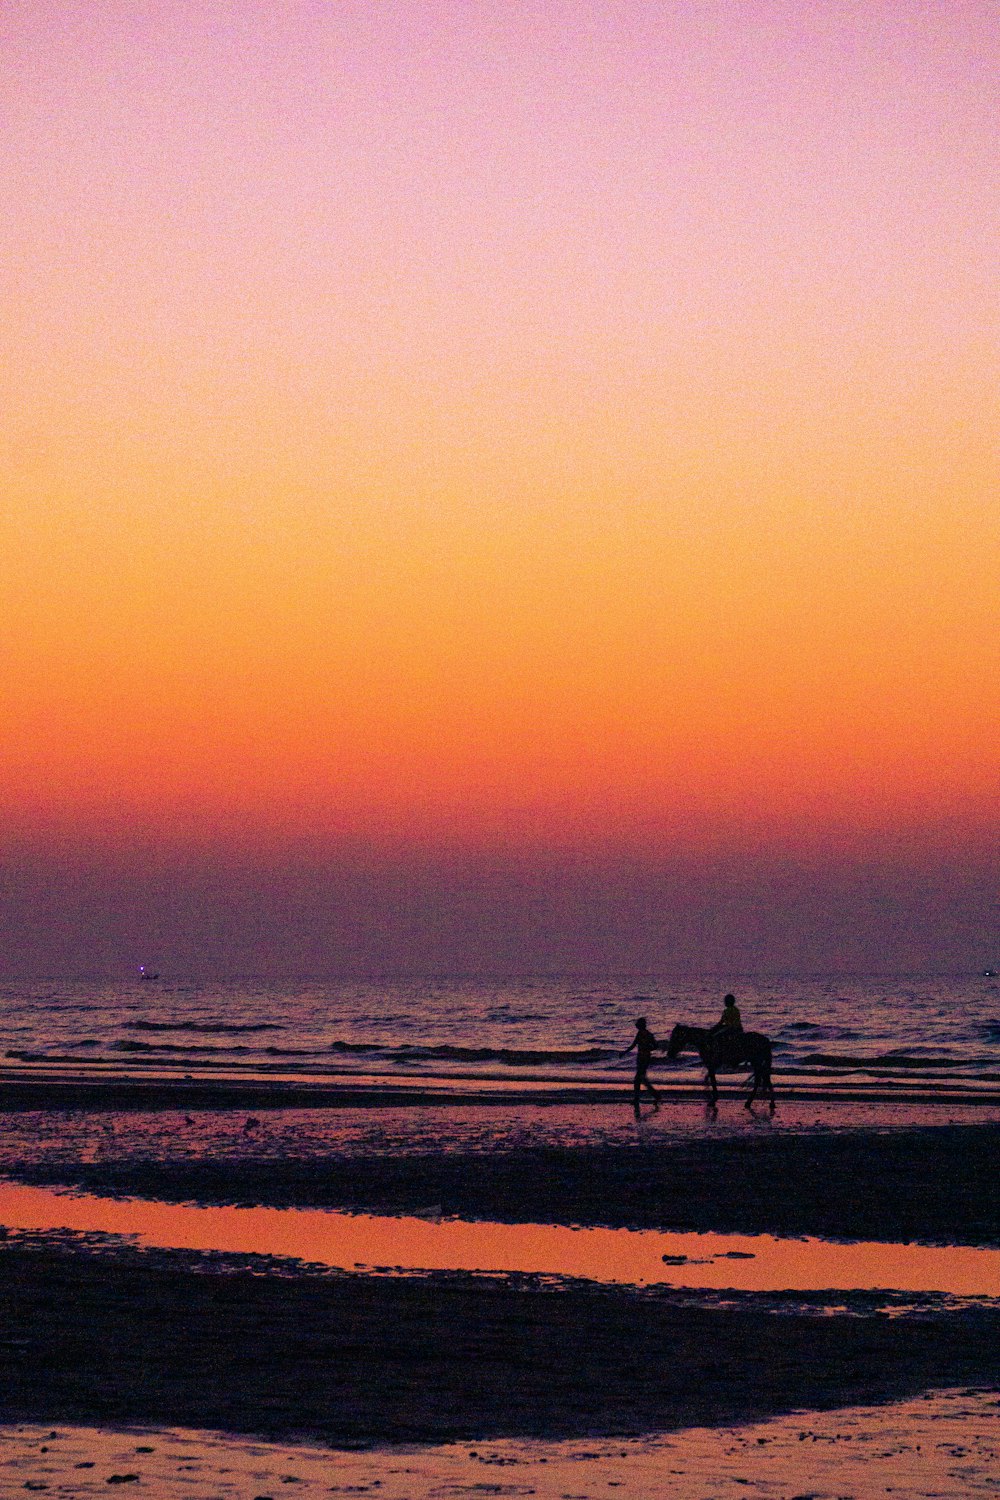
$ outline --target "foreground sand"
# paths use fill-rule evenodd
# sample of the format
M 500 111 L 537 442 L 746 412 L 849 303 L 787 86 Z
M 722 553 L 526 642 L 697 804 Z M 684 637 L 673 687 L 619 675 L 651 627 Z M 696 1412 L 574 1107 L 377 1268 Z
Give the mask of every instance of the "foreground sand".
M 762 1294 L 743 1294 L 694 1306 L 690 1295 L 572 1283 L 552 1286 L 529 1277 L 489 1278 L 440 1274 L 399 1278 L 319 1273 L 183 1252 L 146 1252 L 76 1243 L 54 1244 L 13 1238 L 0 1251 L 3 1303 L 0 1381 L 7 1420 L 174 1424 L 280 1437 L 301 1433 L 338 1445 L 506 1436 L 567 1437 L 589 1434 L 637 1434 L 702 1424 L 732 1423 L 785 1411 L 891 1399 L 946 1385 L 1000 1386 L 1000 1311 L 995 1304 L 956 1308 L 926 1302 L 922 1312 L 894 1316 L 891 1297 L 828 1299 L 849 1313 L 831 1316 L 822 1295 L 803 1300 L 798 1312 Z
M 667 1493 L 675 1500 L 735 1500 L 750 1495 L 801 1500 L 881 1500 L 893 1493 L 915 1500 L 968 1500 L 969 1496 L 996 1495 L 1000 1486 L 1000 1403 L 995 1396 L 966 1391 L 941 1393 L 885 1408 L 849 1408 L 823 1415 L 798 1416 L 737 1428 L 692 1429 L 667 1437 L 627 1441 L 546 1443 L 510 1441 L 350 1453 L 305 1445 L 273 1445 L 192 1430 L 100 1431 L 84 1428 L 0 1428 L 0 1493 L 23 1495 L 30 1488 L 83 1499 L 108 1493 L 108 1484 L 133 1485 L 122 1493 L 152 1494 L 159 1500 L 272 1500 L 291 1493 L 303 1500 L 330 1494 L 378 1496 L 380 1500 L 482 1500 L 483 1495 L 536 1496 L 540 1500 L 592 1500 L 620 1491 L 634 1500 L 655 1500 Z

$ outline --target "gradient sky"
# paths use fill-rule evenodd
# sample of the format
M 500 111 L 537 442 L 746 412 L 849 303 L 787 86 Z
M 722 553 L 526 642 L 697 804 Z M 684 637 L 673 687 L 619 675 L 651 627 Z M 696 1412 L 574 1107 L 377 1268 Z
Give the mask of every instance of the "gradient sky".
M 6 923 L 0 967 L 120 966 L 143 948 L 190 967 L 298 968 L 710 963 L 945 967 L 1000 959 L 996 834 L 1000 798 L 997 300 L 1000 23 L 992 3 L 629 0 L 133 3 L 9 0 L 0 13 L 0 272 L 3 300 L 0 388 L 0 818 Z

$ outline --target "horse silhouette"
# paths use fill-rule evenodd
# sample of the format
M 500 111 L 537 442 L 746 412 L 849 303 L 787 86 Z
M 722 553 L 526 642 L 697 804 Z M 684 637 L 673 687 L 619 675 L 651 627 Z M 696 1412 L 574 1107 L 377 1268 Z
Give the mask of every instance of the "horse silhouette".
M 748 1109 L 759 1094 L 769 1097 L 771 1111 L 776 1106 L 772 1077 L 772 1048 L 769 1038 L 761 1033 L 732 1030 L 722 1033 L 679 1023 L 673 1029 L 667 1047 L 667 1056 L 673 1060 L 686 1050 L 697 1051 L 705 1068 L 713 1106 L 718 1098 L 716 1073 L 721 1069 L 753 1069 L 753 1085 L 745 1102 Z

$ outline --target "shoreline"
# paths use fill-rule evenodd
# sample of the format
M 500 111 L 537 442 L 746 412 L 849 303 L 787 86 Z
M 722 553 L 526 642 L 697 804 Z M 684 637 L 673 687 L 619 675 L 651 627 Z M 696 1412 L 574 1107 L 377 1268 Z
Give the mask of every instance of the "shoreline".
M 401 1075 L 347 1075 L 334 1078 L 257 1076 L 243 1079 L 230 1072 L 211 1076 L 161 1072 L 157 1077 L 144 1076 L 109 1063 L 100 1072 L 0 1067 L 0 1112 L 34 1110 L 311 1109 L 462 1106 L 563 1105 L 581 1106 L 632 1103 L 632 1079 L 624 1077 L 620 1084 L 447 1075 L 407 1078 Z M 776 1075 L 777 1104 L 838 1103 L 850 1105 L 962 1106 L 1000 1111 L 1000 1086 L 945 1079 L 921 1086 L 910 1079 L 815 1083 L 787 1079 Z M 655 1086 L 664 1106 L 705 1101 L 706 1089 L 700 1082 L 670 1082 L 656 1078 Z M 746 1083 L 719 1075 L 719 1103 L 744 1103 Z M 767 1102 L 757 1101 L 755 1109 L 765 1111 Z

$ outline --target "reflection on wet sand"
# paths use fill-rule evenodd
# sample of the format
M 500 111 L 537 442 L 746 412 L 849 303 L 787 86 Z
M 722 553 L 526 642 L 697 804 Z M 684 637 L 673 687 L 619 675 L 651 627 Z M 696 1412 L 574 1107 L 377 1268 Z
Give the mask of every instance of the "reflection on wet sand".
M 10 1228 L 43 1231 L 62 1229 L 133 1236 L 144 1246 L 289 1257 L 345 1269 L 499 1272 L 585 1278 L 610 1283 L 750 1291 L 890 1290 L 1000 1298 L 1000 1250 L 884 1243 L 837 1243 L 812 1239 L 781 1239 L 766 1235 L 707 1234 L 463 1221 L 439 1218 L 432 1205 L 426 1218 L 361 1215 L 318 1209 L 176 1205 L 144 1200 L 118 1200 L 4 1182 L 0 1184 L 0 1222 Z
M 585 1072 L 533 1072 L 529 1069 L 469 1071 L 467 1065 L 442 1063 L 412 1071 L 402 1064 L 385 1073 L 340 1062 L 326 1064 L 227 1060 L 224 1064 L 188 1055 L 180 1061 L 132 1056 L 127 1060 L 9 1051 L 0 1063 L 0 1084 L 8 1100 L 36 1108 L 113 1108 L 122 1106 L 202 1108 L 223 1105 L 260 1109 L 281 1108 L 492 1103 L 507 1108 L 520 1103 L 596 1105 L 620 1102 L 631 1091 L 620 1069 L 592 1068 Z M 811 1101 L 890 1106 L 902 1103 L 997 1109 L 1000 1099 L 997 1075 L 962 1072 L 918 1076 L 910 1069 L 861 1062 L 837 1075 L 816 1067 L 776 1068 L 775 1078 L 782 1103 Z M 664 1100 L 677 1104 L 706 1098 L 701 1069 L 681 1063 L 672 1073 L 656 1073 L 656 1088 Z M 719 1079 L 721 1099 L 742 1099 L 746 1091 L 742 1074 L 722 1074 Z
M 852 1407 L 821 1414 L 796 1415 L 739 1427 L 688 1430 L 659 1438 L 563 1442 L 487 1441 L 434 1447 L 335 1452 L 312 1445 L 274 1444 L 211 1433 L 167 1429 L 133 1431 L 31 1426 L 0 1428 L 0 1493 L 11 1494 L 43 1489 L 80 1498 L 106 1494 L 113 1483 L 166 1500 L 230 1500 L 292 1492 L 302 1500 L 329 1494 L 369 1494 L 383 1500 L 426 1500 L 445 1495 L 461 1500 L 483 1495 L 536 1496 L 538 1500 L 588 1500 L 617 1491 L 635 1500 L 654 1500 L 668 1493 L 675 1500 L 732 1500 L 738 1496 L 851 1496 L 855 1500 L 883 1500 L 887 1493 L 952 1500 L 997 1493 L 996 1475 L 1000 1470 L 1000 1400 L 995 1394 L 964 1391 L 929 1394 L 921 1399 L 880 1407 Z

